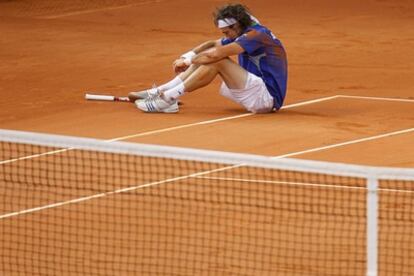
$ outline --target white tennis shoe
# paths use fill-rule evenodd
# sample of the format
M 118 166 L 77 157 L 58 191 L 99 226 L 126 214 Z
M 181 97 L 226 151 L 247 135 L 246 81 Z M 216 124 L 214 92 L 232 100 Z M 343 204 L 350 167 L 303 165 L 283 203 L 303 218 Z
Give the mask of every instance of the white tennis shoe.
M 177 100 L 174 100 L 174 101 L 170 103 L 165 100 L 159 95 L 158 96 L 152 97 L 147 97 L 146 99 L 136 100 L 134 104 L 138 107 L 137 108 L 145 112 L 152 113 L 177 113 L 179 110 L 178 104 Z
M 154 84 L 153 87 L 149 89 L 140 91 L 132 92 L 131 92 L 127 95 L 131 102 L 135 102 L 137 100 L 145 99 L 158 96 L 161 92 Z

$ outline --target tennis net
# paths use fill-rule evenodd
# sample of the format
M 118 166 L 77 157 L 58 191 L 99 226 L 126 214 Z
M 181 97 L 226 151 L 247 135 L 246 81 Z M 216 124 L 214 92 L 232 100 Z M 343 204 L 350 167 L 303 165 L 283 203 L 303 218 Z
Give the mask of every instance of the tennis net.
M 0 274 L 7 275 L 286 275 L 414 275 L 414 170 L 367 167 L 299 160 L 139 144 L 4 130 L 0 130 Z

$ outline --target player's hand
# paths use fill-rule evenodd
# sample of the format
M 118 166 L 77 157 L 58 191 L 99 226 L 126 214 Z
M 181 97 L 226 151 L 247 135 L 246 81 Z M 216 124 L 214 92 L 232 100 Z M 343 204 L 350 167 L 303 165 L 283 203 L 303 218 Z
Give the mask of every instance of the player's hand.
M 185 63 L 183 58 L 180 58 L 178 59 L 173 62 L 173 66 L 174 72 L 178 74 L 179 73 L 183 72 L 188 69 L 189 66 Z

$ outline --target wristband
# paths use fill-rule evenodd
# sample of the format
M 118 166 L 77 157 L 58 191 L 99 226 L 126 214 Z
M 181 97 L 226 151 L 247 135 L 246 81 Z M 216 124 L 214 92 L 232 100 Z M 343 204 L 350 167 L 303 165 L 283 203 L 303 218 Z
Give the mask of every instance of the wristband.
M 186 53 L 182 55 L 181 54 L 181 58 L 185 59 L 184 60 L 184 63 L 188 66 L 192 64 L 192 58 L 197 55 L 196 54 L 194 51 L 190 51 Z

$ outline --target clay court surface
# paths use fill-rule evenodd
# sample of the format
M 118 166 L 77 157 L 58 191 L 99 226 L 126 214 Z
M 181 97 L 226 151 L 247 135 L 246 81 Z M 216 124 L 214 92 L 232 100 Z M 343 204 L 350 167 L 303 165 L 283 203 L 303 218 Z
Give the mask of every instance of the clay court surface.
M 0 128 L 144 143 L 253 154 L 376 166 L 414 168 L 414 2 L 410 0 L 342 0 L 338 1 L 318 0 L 243 1 L 260 21 L 271 29 L 282 41 L 288 54 L 289 72 L 288 90 L 284 108 L 277 113 L 258 115 L 246 113 L 242 108 L 219 95 L 219 78 L 210 86 L 183 96 L 179 114 L 143 114 L 131 103 L 87 101 L 83 98 L 87 91 L 119 96 L 165 82 L 173 77 L 172 62 L 176 57 L 206 40 L 220 38 L 221 34 L 213 25 L 211 12 L 224 1 L 205 0 L 145 1 L 0 1 Z M 293 254 L 280 270 L 266 270 L 269 275 L 341 275 L 341 262 L 334 265 L 316 262 L 314 274 L 308 274 L 311 262 L 295 266 Z M 254 270 L 242 270 L 232 261 L 221 267 L 215 262 L 218 257 L 210 260 L 212 265 L 208 271 L 222 275 L 255 275 Z M 192 274 L 194 270 L 177 269 L 175 273 L 185 275 Z M 188 201 L 181 208 L 201 208 Z M 87 272 L 105 274 L 105 267 Z M 364 257 L 363 248 L 356 250 L 356 255 Z M 414 271 L 412 262 L 403 272 Z M 364 263 L 354 270 L 364 273 Z M 46 267 L 36 272 L 51 273 Z M 29 272 L 31 264 L 24 263 Z M 113 272 L 118 267 L 109 265 Z M 156 269 L 148 264 L 149 271 Z M 39 220 L 46 219 L 39 213 Z M 297 217 L 305 221 L 313 219 Z M 159 274 L 168 273 L 160 269 Z

